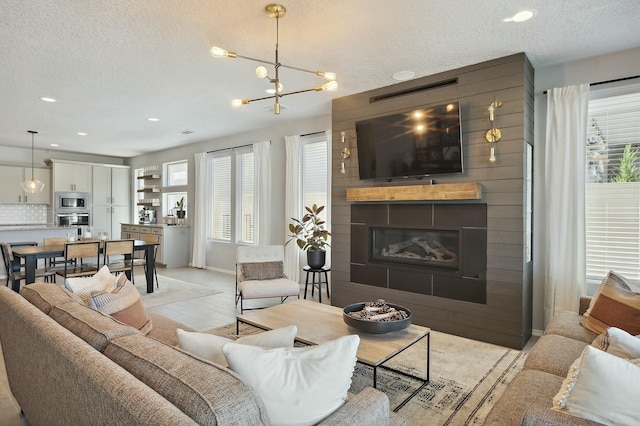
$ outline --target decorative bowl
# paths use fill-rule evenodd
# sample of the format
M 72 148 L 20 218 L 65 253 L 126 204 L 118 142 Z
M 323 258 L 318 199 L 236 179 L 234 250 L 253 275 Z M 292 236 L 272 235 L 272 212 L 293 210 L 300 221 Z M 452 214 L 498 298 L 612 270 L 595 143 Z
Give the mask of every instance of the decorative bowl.
M 407 309 L 401 306 L 387 303 L 387 305 L 396 309 L 405 311 L 409 317 L 400 320 L 386 321 L 376 321 L 359 319 L 351 317 L 347 313 L 363 310 L 366 302 L 360 302 L 346 306 L 343 310 L 343 321 L 348 325 L 360 331 L 375 334 L 382 334 L 401 330 L 407 327 L 411 324 L 412 318 L 411 312 Z

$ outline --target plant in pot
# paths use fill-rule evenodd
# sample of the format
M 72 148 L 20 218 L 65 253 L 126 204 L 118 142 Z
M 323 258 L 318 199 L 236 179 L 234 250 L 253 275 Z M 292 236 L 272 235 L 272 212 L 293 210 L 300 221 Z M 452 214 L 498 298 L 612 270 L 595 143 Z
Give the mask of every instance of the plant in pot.
M 185 213 L 186 213 L 184 209 L 185 208 L 184 197 L 183 197 L 178 201 L 176 203 L 176 216 L 181 219 L 185 217 Z
M 289 224 L 289 229 L 291 238 L 287 243 L 295 240 L 299 248 L 307 251 L 307 263 L 311 269 L 319 269 L 324 266 L 326 259 L 326 253 L 325 249 L 330 246 L 328 239 L 331 234 L 325 227 L 326 222 L 319 217 L 320 213 L 326 208 L 315 204 L 311 207 L 305 206 L 306 213 L 301 219 L 291 218 L 295 222 Z

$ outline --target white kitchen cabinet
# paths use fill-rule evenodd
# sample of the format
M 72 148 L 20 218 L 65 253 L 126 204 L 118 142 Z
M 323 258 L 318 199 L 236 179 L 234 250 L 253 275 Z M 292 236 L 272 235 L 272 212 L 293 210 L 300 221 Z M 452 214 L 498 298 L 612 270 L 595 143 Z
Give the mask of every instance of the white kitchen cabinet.
M 121 238 L 121 223 L 129 222 L 131 213 L 130 204 L 130 168 L 126 167 L 93 166 L 92 207 L 92 224 L 94 233 L 106 232 L 112 240 Z
M 53 186 L 54 192 L 60 191 L 85 192 L 92 192 L 92 166 L 83 164 L 58 162 L 53 162 Z
M 33 176 L 45 184 L 44 190 L 39 193 L 25 193 L 20 184 L 26 179 L 31 179 L 31 168 L 27 168 L 12 166 L 0 166 L 0 204 L 50 204 L 50 169 L 33 168 Z
M 5 166 L 0 166 L 0 190 L 0 204 L 19 204 L 24 201 L 21 197 L 24 193 L 20 185 L 23 174 L 23 169 L 19 167 Z

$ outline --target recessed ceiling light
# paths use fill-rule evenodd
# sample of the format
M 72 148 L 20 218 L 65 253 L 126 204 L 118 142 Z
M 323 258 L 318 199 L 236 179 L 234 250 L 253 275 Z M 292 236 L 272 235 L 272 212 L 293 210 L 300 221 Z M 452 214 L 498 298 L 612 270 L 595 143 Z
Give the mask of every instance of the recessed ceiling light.
M 50 146 L 53 147 L 59 147 L 59 144 L 51 143 Z
M 82 136 L 87 136 L 87 133 L 83 132 L 78 132 L 77 135 Z
M 41 97 L 40 99 L 45 102 L 47 102 L 51 103 L 56 102 L 56 99 L 48 97 Z
M 146 119 L 149 121 L 156 122 L 161 121 L 157 118 L 153 117 L 150 117 Z
M 523 22 L 528 20 L 535 16 L 535 11 L 529 10 L 523 10 L 510 17 L 503 19 L 503 22 Z
M 415 72 L 411 71 L 401 71 L 394 73 L 392 77 L 395 80 L 400 81 L 404 81 L 409 80 L 415 77 Z

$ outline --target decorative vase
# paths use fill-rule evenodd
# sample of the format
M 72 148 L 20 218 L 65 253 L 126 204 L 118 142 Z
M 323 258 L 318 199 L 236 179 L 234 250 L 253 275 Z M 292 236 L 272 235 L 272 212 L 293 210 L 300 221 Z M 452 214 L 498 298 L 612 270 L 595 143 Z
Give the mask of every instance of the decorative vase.
M 182 210 L 177 210 L 176 213 L 177 217 L 181 219 L 185 217 L 185 215 L 186 211 Z
M 312 269 L 320 269 L 324 266 L 326 259 L 326 252 L 323 250 L 307 250 L 307 262 L 308 266 Z

